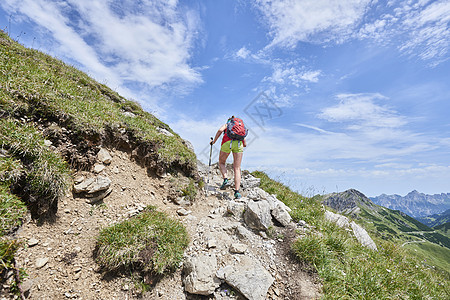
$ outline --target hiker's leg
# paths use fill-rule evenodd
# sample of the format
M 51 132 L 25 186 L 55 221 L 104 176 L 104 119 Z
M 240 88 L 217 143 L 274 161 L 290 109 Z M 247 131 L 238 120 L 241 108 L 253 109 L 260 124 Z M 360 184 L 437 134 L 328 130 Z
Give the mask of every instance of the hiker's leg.
M 241 177 L 241 165 L 243 154 L 243 152 L 233 152 L 233 164 L 234 174 L 235 190 L 239 190 L 240 189 Z
M 219 168 L 222 175 L 223 179 L 227 178 L 226 160 L 230 153 L 225 153 L 227 152 L 220 151 L 219 156 Z

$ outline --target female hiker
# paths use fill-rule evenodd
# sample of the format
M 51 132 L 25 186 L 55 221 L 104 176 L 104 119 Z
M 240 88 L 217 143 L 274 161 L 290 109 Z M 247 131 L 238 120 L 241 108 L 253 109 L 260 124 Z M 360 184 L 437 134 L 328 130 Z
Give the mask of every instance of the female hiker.
M 243 154 L 243 149 L 247 146 L 245 137 L 247 136 L 248 130 L 246 129 L 242 120 L 233 116 L 228 119 L 227 123 L 221 126 L 217 132 L 214 139 L 210 143 L 212 146 L 223 133 L 223 135 L 219 157 L 219 168 L 223 178 L 223 182 L 220 189 L 225 189 L 228 184 L 229 186 L 226 165 L 226 161 L 230 153 L 233 152 L 233 158 L 234 180 L 235 185 L 234 196 L 237 200 L 242 197 L 239 191 L 241 179 L 241 165 Z

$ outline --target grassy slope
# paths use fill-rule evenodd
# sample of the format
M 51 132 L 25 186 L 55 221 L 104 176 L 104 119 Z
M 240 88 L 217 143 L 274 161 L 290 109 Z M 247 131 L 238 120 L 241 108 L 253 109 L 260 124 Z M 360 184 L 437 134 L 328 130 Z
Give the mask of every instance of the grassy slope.
M 261 172 L 252 172 L 254 176 L 261 178 L 261 188 L 272 194 L 292 208 L 292 215 L 295 220 L 303 219 L 316 228 L 316 230 L 297 240 L 292 246 L 293 251 L 300 260 L 310 265 L 319 275 L 323 282 L 324 299 L 444 299 L 450 296 L 448 289 L 449 277 L 448 273 L 437 271 L 424 261 L 420 254 L 406 250 L 396 243 L 373 236 L 379 251 L 373 251 L 363 247 L 349 233 L 324 219 L 320 196 L 306 198 L 292 191 L 285 186 L 271 179 L 265 174 Z M 410 226 L 414 223 L 407 218 L 402 220 Z M 401 221 L 400 225 L 405 226 Z M 426 253 L 430 253 L 429 249 Z
M 439 225 L 433 228 L 435 229 L 435 230 L 439 232 L 443 235 L 449 238 L 450 238 L 450 222 L 446 222 L 446 223 Z
M 125 99 L 104 85 L 100 84 L 82 72 L 36 50 L 28 49 L 13 41 L 4 33 L 0 31 L 0 86 L 0 103 L 3 116 L 8 115 L 14 116 L 18 112 L 43 121 L 57 121 L 79 135 L 90 139 L 95 142 L 96 137 L 104 135 L 108 129 L 117 130 L 125 129 L 140 143 L 146 143 L 156 146 L 159 162 L 169 168 L 184 166 L 186 171 L 195 169 L 195 154 L 184 145 L 183 140 L 166 125 L 149 113 L 144 111 L 134 102 Z M 165 129 L 175 135 L 169 136 L 161 133 L 158 128 Z M 132 112 L 136 117 L 124 115 L 124 112 Z
M 361 222 L 371 235 L 389 241 L 396 243 L 398 245 L 404 245 L 405 249 L 412 249 L 412 255 L 417 255 L 421 260 L 428 259 L 428 262 L 444 272 L 450 270 L 449 266 L 450 258 L 450 239 L 441 233 L 396 210 L 391 210 L 383 207 L 379 212 L 373 211 L 362 210 L 361 215 Z
M 104 85 L 100 84 L 82 72 L 38 51 L 26 48 L 9 38 L 4 32 L 0 31 L 0 239 L 0 278 L 14 267 L 14 254 L 20 244 L 6 235 L 19 226 L 26 211 L 24 200 L 30 205 L 37 205 L 36 212 L 37 216 L 56 211 L 58 198 L 62 195 L 70 184 L 72 171 L 66 158 L 55 152 L 44 142 L 51 137 L 44 136 L 43 129 L 50 124 L 56 124 L 70 133 L 71 145 L 77 147 L 82 146 L 95 153 L 99 145 L 115 147 L 114 136 L 126 136 L 129 151 L 138 150 L 138 155 L 145 153 L 146 157 L 145 163 L 150 169 L 168 171 L 175 170 L 184 172 L 188 176 L 196 176 L 196 158 L 194 153 L 186 147 L 184 141 L 165 124 L 149 113 L 142 110 L 138 104 L 122 97 Z M 182 225 L 175 222 L 166 216 L 151 209 L 137 218 L 144 224 L 158 223 L 158 231 L 152 232 L 151 239 L 157 241 L 157 251 L 147 256 L 138 264 L 141 271 L 161 273 L 177 265 L 187 244 L 187 235 Z M 127 234 L 120 229 L 127 226 L 126 221 L 110 229 L 106 228 L 98 238 L 99 250 L 96 260 L 107 269 L 113 269 L 110 258 L 114 256 L 114 252 L 122 253 L 125 249 L 119 247 L 108 249 L 102 246 L 102 239 L 107 238 L 111 246 L 121 242 L 121 235 Z M 147 248 L 149 240 L 141 237 L 149 232 L 135 232 L 140 238 L 130 237 L 135 242 L 134 247 L 141 250 Z M 136 263 L 132 266 L 121 257 L 114 261 L 122 266 L 136 269 Z M 173 135 L 161 134 L 162 129 L 168 131 Z M 17 292 L 14 288 L 14 283 L 10 291 Z

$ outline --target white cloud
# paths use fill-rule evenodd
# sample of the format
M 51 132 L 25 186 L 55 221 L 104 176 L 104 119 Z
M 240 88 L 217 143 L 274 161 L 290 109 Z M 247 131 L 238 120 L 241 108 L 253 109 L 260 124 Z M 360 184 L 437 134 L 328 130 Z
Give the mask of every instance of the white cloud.
M 376 41 L 378 44 L 385 45 L 389 44 L 396 45 L 400 52 L 406 55 L 413 56 L 417 56 L 424 60 L 429 62 L 433 66 L 448 60 L 448 52 L 450 48 L 450 31 L 448 26 L 450 19 L 450 2 L 445 0 L 437 1 L 429 1 L 413 0 L 411 1 L 392 1 L 390 6 L 386 7 L 381 3 L 377 6 L 372 7 L 374 10 L 381 9 L 387 9 L 389 10 L 378 18 L 367 22 L 359 31 L 356 36 L 362 39 L 368 38 Z
M 272 75 L 264 78 L 263 81 L 265 81 L 280 85 L 292 85 L 296 87 L 305 87 L 307 83 L 317 83 L 322 72 L 321 70 L 312 70 L 308 69 L 304 66 L 299 66 L 299 63 L 295 62 L 283 63 L 275 62 L 271 64 L 273 69 Z
M 236 52 L 236 57 L 244 59 L 248 58 L 251 53 L 248 49 L 245 48 L 247 47 L 243 47 Z
M 405 10 L 403 25 L 405 31 L 409 31 L 409 39 L 400 46 L 400 50 L 410 55 L 418 52 L 419 57 L 425 60 L 436 59 L 439 61 L 433 63 L 436 64 L 441 61 L 449 60 L 447 54 L 450 47 L 450 31 L 449 27 L 450 17 L 450 2 L 446 1 L 438 1 L 433 3 L 417 4 L 413 10 Z
M 321 74 L 322 73 L 321 70 L 317 70 L 313 71 L 309 71 L 305 72 L 302 74 L 300 74 L 300 78 L 306 81 L 313 82 L 313 83 L 317 83 L 319 80 L 319 78 L 318 78 Z
M 323 109 L 319 117 L 332 122 L 354 122 L 351 128 L 360 128 L 361 125 L 365 127 L 392 128 L 397 128 L 406 124 L 405 118 L 399 115 L 393 110 L 385 106 L 382 106 L 375 103 L 378 100 L 386 100 L 386 97 L 379 94 L 341 94 L 336 97 L 340 101 L 337 105 Z
M 433 66 L 448 60 L 448 54 L 450 47 L 450 31 L 449 27 L 450 15 L 450 2 L 446 0 L 431 1 L 413 0 L 408 1 L 398 0 L 390 1 L 388 5 L 383 2 L 367 0 L 348 0 L 344 1 L 322 0 L 272 0 L 255 0 L 255 5 L 263 17 L 263 22 L 267 23 L 272 40 L 267 47 L 270 48 L 275 46 L 293 48 L 300 42 L 324 44 L 333 43 L 341 43 L 353 39 L 367 39 L 374 42 L 379 46 L 394 46 L 403 54 L 420 58 L 429 62 Z
M 38 0 L 5 0 L 1 4 L 8 12 L 28 17 L 30 21 L 47 30 L 51 33 L 58 47 L 51 50 L 58 56 L 63 56 L 82 65 L 82 68 L 101 81 L 106 81 L 109 85 L 125 87 L 128 82 L 140 83 L 151 88 L 169 85 L 173 85 L 182 91 L 183 86 L 188 87 L 202 82 L 201 76 L 198 71 L 189 65 L 193 44 L 199 30 L 199 23 L 198 16 L 190 10 L 179 9 L 177 1 L 128 1 L 117 3 L 98 0 L 94 1 L 80 0 L 61 1 Z
M 275 0 L 256 0 L 256 5 L 263 15 L 270 28 L 270 33 L 274 37 L 270 46 L 277 45 L 291 47 L 295 47 L 298 42 L 316 42 L 320 43 L 332 40 L 338 42 L 342 42 L 351 36 L 352 30 L 358 25 L 371 1 L 369 0 L 348 0 L 344 1 L 322 0 L 301 0 L 297 1 Z

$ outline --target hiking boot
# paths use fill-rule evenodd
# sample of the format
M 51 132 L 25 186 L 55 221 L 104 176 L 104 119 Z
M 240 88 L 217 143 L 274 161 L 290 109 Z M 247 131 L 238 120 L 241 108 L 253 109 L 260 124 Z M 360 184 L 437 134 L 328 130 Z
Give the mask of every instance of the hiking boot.
M 229 179 L 225 178 L 220 188 L 222 190 L 226 189 L 226 187 L 228 184 L 228 180 Z
M 240 191 L 235 191 L 234 198 L 236 199 L 240 199 L 242 197 L 240 193 L 238 192 Z

